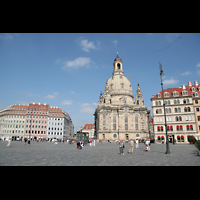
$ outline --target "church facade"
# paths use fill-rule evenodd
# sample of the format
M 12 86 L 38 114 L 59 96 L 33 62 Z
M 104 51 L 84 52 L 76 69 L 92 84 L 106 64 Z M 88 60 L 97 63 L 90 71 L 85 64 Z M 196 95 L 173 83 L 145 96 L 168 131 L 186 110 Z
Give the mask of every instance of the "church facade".
M 95 110 L 95 135 L 97 139 L 105 140 L 126 139 L 138 139 L 142 138 L 149 137 L 149 129 L 148 124 L 149 112 L 147 108 L 144 103 L 143 97 L 139 83 L 136 91 L 136 97 L 135 100 L 132 91 L 132 86 L 128 78 L 124 76 L 122 61 L 117 52 L 117 55 L 113 63 L 114 68 L 111 79 L 107 79 L 105 87 L 104 93 L 101 92 L 98 103 L 98 106 Z

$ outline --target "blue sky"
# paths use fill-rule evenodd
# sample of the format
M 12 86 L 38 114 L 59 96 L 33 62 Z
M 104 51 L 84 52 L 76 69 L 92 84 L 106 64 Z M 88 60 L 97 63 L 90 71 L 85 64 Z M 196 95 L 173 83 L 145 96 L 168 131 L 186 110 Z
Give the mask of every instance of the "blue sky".
M 151 103 L 150 98 L 161 90 L 159 71 L 159 61 L 162 65 L 164 73 L 164 88 L 179 87 L 183 84 L 188 84 L 188 80 L 194 84 L 195 79 L 200 82 L 200 33 L 95 33 L 0 33 L 0 68 L 1 72 L 0 85 L 1 89 L 0 102 L 0 109 L 6 108 L 7 106 L 15 104 L 28 104 L 32 102 L 39 103 L 46 103 L 50 105 L 59 107 L 63 110 L 68 112 L 75 126 L 75 131 L 81 126 L 87 123 L 94 123 L 94 118 L 93 114 L 99 99 L 100 92 L 103 91 L 107 80 L 112 76 L 113 68 L 113 62 L 116 56 L 117 50 L 123 62 L 124 75 L 128 77 L 132 85 L 134 98 L 135 96 L 138 82 L 141 88 L 146 106 L 151 110 Z

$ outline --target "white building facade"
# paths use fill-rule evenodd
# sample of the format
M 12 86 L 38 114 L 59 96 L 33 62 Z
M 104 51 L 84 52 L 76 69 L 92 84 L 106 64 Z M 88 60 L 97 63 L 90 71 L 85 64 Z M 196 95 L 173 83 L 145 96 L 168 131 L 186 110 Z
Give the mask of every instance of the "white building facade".
M 195 112 L 193 104 L 193 96 L 191 90 L 187 86 L 183 85 L 182 87 L 178 88 L 171 88 L 163 90 L 164 94 L 166 115 L 166 119 L 167 127 L 168 137 L 171 143 L 175 141 L 179 143 L 188 143 L 188 136 L 195 136 L 197 132 L 195 116 Z M 166 143 L 166 134 L 164 114 L 163 99 L 163 95 L 161 90 L 159 93 L 155 95 L 151 98 L 152 104 L 152 110 L 154 125 L 154 137 L 157 143 L 161 143 L 163 139 Z

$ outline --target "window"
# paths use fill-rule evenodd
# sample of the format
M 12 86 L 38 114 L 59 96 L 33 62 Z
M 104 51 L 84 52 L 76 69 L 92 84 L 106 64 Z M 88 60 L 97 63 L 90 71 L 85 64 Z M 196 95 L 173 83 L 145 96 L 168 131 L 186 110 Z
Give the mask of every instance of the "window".
M 124 83 L 121 83 L 121 89 L 124 89 Z
M 103 130 L 106 130 L 106 125 L 105 124 L 106 120 L 106 116 L 104 114 L 103 116 Z
M 195 88 L 193 87 L 191 88 L 192 92 L 195 92 Z
M 119 62 L 117 65 L 117 69 L 120 69 L 121 66 Z
M 114 114 L 113 119 L 113 130 L 116 130 L 116 116 Z
M 186 125 L 186 127 L 187 131 L 192 130 L 193 130 L 193 125 Z
M 176 91 L 174 91 L 173 94 L 174 98 L 176 96 L 179 96 L 178 92 Z
M 195 104 L 198 104 L 198 100 L 195 100 Z
M 136 115 L 135 119 L 135 123 L 138 123 L 138 117 Z
M 113 88 L 113 84 L 111 84 L 110 87 L 111 91 Z
M 129 116 L 125 115 L 125 130 L 128 130 L 128 117 Z
M 161 98 L 161 94 L 159 92 L 158 94 L 158 98 Z
M 198 116 L 198 121 L 200 121 L 200 116 Z
M 164 95 L 164 97 L 169 97 L 169 93 L 167 92 L 165 92 Z

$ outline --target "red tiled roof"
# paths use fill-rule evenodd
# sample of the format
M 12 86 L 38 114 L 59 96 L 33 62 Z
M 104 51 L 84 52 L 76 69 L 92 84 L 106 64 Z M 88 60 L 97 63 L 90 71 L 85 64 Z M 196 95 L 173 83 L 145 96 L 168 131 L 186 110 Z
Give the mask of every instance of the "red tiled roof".
M 28 107 L 28 110 L 30 110 L 30 108 L 46 108 L 46 111 L 48 111 L 49 107 L 49 105 L 40 104 L 30 103 Z
M 81 129 L 94 129 L 95 127 L 95 125 L 93 124 L 87 124 Z
M 176 91 L 178 92 L 179 96 L 183 96 L 182 93 L 182 91 L 188 91 L 188 95 L 186 96 L 193 96 L 191 97 L 196 98 L 200 97 L 200 93 L 199 88 L 200 88 L 200 84 L 196 85 L 197 84 L 193 85 L 190 85 L 192 86 L 186 85 L 185 84 L 185 89 L 182 88 L 184 87 L 178 88 L 172 88 L 164 89 L 163 91 L 164 93 L 167 92 L 169 93 L 169 97 L 173 97 L 173 92 Z M 150 99 L 153 99 L 158 98 L 158 95 L 160 93 L 162 99 L 163 95 L 161 90 L 159 93 L 155 95 Z M 195 92 L 199 93 L 198 94 L 198 97 L 195 97 Z M 193 88 L 196 90 L 192 91 L 192 89 Z

